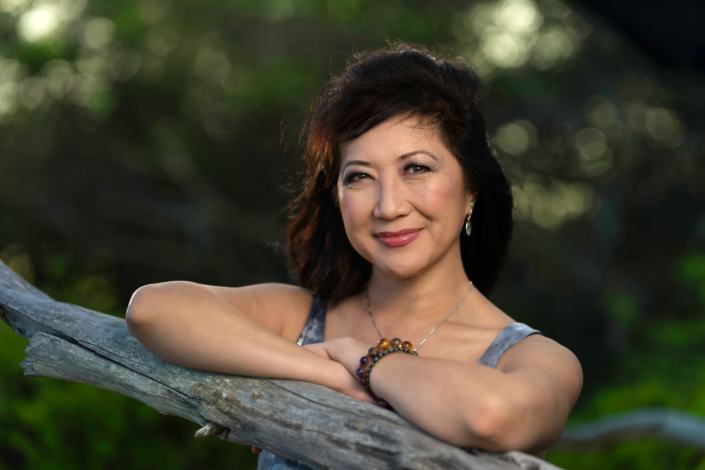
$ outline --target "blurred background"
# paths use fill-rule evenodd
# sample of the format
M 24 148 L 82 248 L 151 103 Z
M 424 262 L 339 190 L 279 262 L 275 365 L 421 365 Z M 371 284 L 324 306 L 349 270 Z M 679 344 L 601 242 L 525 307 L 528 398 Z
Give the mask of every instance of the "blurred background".
M 283 207 L 298 183 L 298 131 L 314 96 L 351 53 L 400 39 L 426 45 L 473 63 L 485 81 L 484 110 L 494 145 L 514 184 L 516 228 L 508 262 L 491 300 L 515 318 L 531 325 L 575 351 L 584 366 L 585 388 L 568 425 L 587 423 L 631 410 L 660 406 L 705 418 L 705 37 L 702 33 L 704 2 L 619 2 L 540 0 L 461 1 L 275 0 L 192 1 L 0 0 L 0 259 L 54 298 L 122 317 L 132 292 L 143 284 L 180 279 L 229 286 L 268 281 L 292 282 L 282 252 Z M 23 376 L 19 366 L 26 342 L 0 321 L 0 468 L 200 468 L 207 465 L 254 469 L 256 458 L 246 446 L 191 438 L 197 426 L 179 418 L 164 416 L 132 399 L 86 385 Z M 546 459 L 566 468 L 705 468 L 705 450 L 656 439 L 635 439 L 624 443 L 579 449 L 553 448 Z

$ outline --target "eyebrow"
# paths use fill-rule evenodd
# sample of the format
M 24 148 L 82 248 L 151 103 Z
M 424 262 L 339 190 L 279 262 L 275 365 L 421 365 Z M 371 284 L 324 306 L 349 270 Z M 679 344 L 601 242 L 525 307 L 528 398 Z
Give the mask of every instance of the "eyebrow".
M 419 154 L 423 154 L 427 155 L 437 161 L 439 159 L 434 155 L 424 150 L 415 150 L 403 154 L 398 157 L 399 160 L 404 160 L 414 155 Z M 368 162 L 363 160 L 351 160 L 346 162 L 341 169 L 341 171 L 350 165 L 354 164 L 368 167 L 372 165 Z

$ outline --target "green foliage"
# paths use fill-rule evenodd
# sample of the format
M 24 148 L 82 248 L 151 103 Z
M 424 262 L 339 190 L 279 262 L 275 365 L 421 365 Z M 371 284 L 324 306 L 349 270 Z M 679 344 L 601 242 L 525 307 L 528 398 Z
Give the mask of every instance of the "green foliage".
M 575 411 L 569 424 L 585 423 L 629 411 L 644 408 L 666 408 L 683 412 L 698 417 L 705 416 L 705 317 L 681 321 L 667 320 L 650 321 L 642 319 L 641 337 L 633 338 L 640 346 L 630 350 L 629 354 L 616 358 L 611 366 L 615 371 L 615 379 L 603 385 L 590 397 L 589 401 Z M 682 445 L 655 439 L 636 439 L 613 447 L 579 452 L 570 452 L 557 448 L 549 452 L 547 458 L 557 465 L 572 469 L 638 468 L 642 469 L 681 468 L 705 468 L 705 452 Z
M 639 439 L 624 443 L 613 449 L 604 449 L 578 452 L 570 454 L 557 451 L 548 453 L 547 459 L 557 465 L 569 469 L 592 470 L 627 469 L 660 469 L 671 468 L 694 469 L 705 470 L 705 458 L 699 453 L 692 449 L 680 448 L 669 443 L 653 439 Z
M 705 306 L 705 253 L 699 252 L 683 256 L 679 267 L 680 275 L 683 280 L 688 286 L 693 288 L 697 294 L 700 300 L 700 304 Z

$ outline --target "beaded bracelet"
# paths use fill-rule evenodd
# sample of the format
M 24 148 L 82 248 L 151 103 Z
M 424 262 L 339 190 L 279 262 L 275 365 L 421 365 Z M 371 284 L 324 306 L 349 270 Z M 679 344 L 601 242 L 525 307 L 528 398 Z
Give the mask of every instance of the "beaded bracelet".
M 373 368 L 383 357 L 389 354 L 397 352 L 401 352 L 413 355 L 419 355 L 414 349 L 412 343 L 408 341 L 403 341 L 396 337 L 391 340 L 382 337 L 378 342 L 376 346 L 369 348 L 368 353 L 360 359 L 360 366 L 356 371 L 357 376 L 361 384 L 365 386 L 368 391 L 379 404 L 388 408 L 391 408 L 387 402 L 376 397 L 372 391 L 370 385 L 370 375 Z

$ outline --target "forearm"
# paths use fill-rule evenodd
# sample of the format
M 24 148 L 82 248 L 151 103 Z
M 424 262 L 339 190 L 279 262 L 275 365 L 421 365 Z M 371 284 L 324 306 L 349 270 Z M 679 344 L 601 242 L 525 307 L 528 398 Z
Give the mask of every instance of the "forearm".
M 397 353 L 384 357 L 374 368 L 370 378 L 371 388 L 376 395 L 385 400 L 401 415 L 427 432 L 443 440 L 462 447 L 475 447 L 493 450 L 497 447 L 493 431 L 496 427 L 494 422 L 496 405 L 501 406 L 507 383 L 498 371 L 476 364 Z
M 157 299 L 153 298 L 149 302 L 159 302 L 161 314 L 155 315 L 128 314 L 128 326 L 133 335 L 149 349 L 167 361 L 186 367 L 237 375 L 279 378 L 299 380 L 326 385 L 331 371 L 336 365 L 331 361 L 307 350 L 266 329 L 233 307 L 224 303 L 205 290 L 192 290 L 181 293 L 172 292 Z M 149 308 L 143 305 L 131 307 L 136 310 Z

